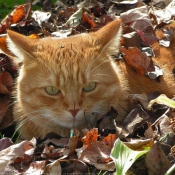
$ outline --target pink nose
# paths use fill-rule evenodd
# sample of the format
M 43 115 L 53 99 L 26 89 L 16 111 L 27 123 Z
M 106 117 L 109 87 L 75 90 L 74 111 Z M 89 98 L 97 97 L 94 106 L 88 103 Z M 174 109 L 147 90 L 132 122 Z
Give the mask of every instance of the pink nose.
M 79 110 L 80 109 L 70 109 L 69 111 L 73 116 L 74 118 L 76 116 Z

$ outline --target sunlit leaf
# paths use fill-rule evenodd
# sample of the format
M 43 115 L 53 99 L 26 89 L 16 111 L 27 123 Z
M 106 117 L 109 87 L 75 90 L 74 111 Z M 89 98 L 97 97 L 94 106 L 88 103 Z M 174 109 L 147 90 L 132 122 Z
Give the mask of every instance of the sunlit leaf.
M 165 94 L 161 94 L 160 96 L 155 99 L 150 101 L 148 107 L 149 108 L 151 108 L 154 103 L 162 104 L 172 108 L 175 108 L 175 101 L 168 98 Z
M 98 135 L 98 130 L 99 129 L 95 128 L 91 130 L 86 134 L 87 135 L 80 140 L 85 144 L 83 145 L 88 146 L 92 143 L 97 141 Z
M 80 24 L 80 23 L 84 10 L 85 9 L 81 8 L 80 9 L 75 12 L 75 13 L 71 15 L 69 19 L 67 20 L 66 24 L 72 27 L 75 27 Z
M 125 175 L 125 174 L 127 171 L 136 160 L 141 156 L 148 152 L 148 150 L 138 151 L 130 150 L 132 149 L 128 148 L 124 143 L 123 145 L 123 142 L 119 140 L 121 139 L 117 139 L 114 144 L 114 146 L 111 152 L 111 157 L 114 161 L 116 168 L 116 175 Z

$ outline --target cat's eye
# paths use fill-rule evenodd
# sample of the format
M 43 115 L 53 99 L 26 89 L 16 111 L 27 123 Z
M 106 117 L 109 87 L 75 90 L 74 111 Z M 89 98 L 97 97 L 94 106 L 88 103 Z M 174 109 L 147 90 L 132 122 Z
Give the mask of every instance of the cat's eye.
M 83 91 L 89 92 L 94 90 L 96 86 L 96 84 L 97 83 L 94 82 L 86 84 L 83 88 Z
M 61 92 L 58 88 L 51 86 L 49 86 L 45 88 L 46 92 L 50 95 L 55 95 Z

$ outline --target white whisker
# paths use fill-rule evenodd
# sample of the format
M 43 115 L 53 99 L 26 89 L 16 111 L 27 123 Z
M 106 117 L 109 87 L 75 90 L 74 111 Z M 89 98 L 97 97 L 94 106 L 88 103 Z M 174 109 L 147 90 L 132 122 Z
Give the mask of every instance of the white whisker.
M 95 76 L 111 76 L 113 75 L 105 74 L 94 74 L 96 75 L 92 75 L 92 77 Z
M 92 73 L 92 72 L 103 64 L 107 62 L 109 62 L 109 60 L 106 60 L 104 61 L 97 66 L 89 72 L 89 74 Z
M 90 68 L 94 63 L 94 62 L 98 60 L 99 58 L 102 59 L 101 56 L 101 55 L 103 52 L 105 48 L 103 48 L 101 52 L 99 54 L 87 67 L 85 72 L 87 73 L 87 70 L 88 72 Z

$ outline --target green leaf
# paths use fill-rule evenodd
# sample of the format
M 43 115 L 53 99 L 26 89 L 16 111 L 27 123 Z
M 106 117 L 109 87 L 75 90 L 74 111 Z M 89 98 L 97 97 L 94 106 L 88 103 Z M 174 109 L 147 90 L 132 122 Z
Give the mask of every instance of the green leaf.
M 150 107 L 155 103 L 162 104 L 172 108 L 175 108 L 175 101 L 168 98 L 165 94 L 161 94 L 160 96 L 155 99 L 150 101 L 148 107 L 148 108 L 152 108 Z
M 136 151 L 132 150 L 128 147 L 119 139 L 117 139 L 114 144 L 114 146 L 112 150 L 110 155 L 111 157 L 114 161 L 116 168 L 116 175 L 124 175 L 131 166 L 139 157 L 143 155 L 149 151 L 149 149 L 141 151 Z

